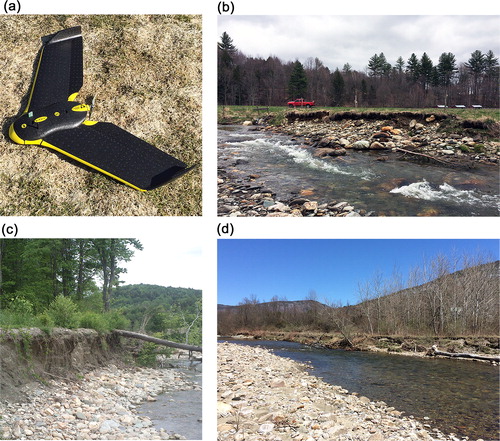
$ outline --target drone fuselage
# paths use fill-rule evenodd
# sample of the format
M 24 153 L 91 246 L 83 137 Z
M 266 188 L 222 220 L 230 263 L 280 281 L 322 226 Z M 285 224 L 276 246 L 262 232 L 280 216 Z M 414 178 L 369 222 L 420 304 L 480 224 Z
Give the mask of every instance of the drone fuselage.
M 52 104 L 48 106 L 31 110 L 25 113 L 12 124 L 9 130 L 9 135 L 12 140 L 19 144 L 37 144 L 49 134 L 61 130 L 71 129 L 80 126 L 87 116 L 90 106 L 72 101 L 65 101 Z

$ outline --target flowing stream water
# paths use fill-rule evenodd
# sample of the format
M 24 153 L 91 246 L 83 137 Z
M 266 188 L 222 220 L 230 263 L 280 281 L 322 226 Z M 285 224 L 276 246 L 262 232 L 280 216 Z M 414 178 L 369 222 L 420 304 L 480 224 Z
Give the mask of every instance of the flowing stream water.
M 498 216 L 500 205 L 500 178 L 497 166 L 478 165 L 475 169 L 465 170 L 398 160 L 393 155 L 377 151 L 362 151 L 349 150 L 346 156 L 322 159 L 313 157 L 311 150 L 289 136 L 266 132 L 259 132 L 243 126 L 220 126 L 218 133 L 219 166 L 233 171 L 237 168 L 239 176 L 258 175 L 255 184 L 271 189 L 280 201 L 285 201 L 305 190 L 312 190 L 313 194 L 308 198 L 323 203 L 334 201 L 347 201 L 357 209 L 361 209 L 381 215 L 402 216 L 430 215 L 449 216 Z M 387 160 L 379 161 L 382 155 Z
M 170 434 L 174 433 L 182 435 L 185 439 L 192 440 L 202 440 L 202 391 L 198 389 L 192 389 L 190 390 L 168 392 L 158 395 L 155 402 L 145 402 L 138 407 L 138 413 L 150 418 L 155 428 L 159 429 L 163 428 Z M 186 364 L 185 369 L 182 370 L 188 380 L 201 386 L 202 380 L 201 365 L 196 365 L 195 368 L 188 369 Z
M 339 385 L 351 392 L 356 392 L 375 401 L 382 401 L 397 409 L 447 433 L 452 433 L 472 439 L 499 440 L 499 368 L 486 363 L 458 360 L 421 358 L 390 354 L 323 349 L 319 349 L 296 343 L 275 341 L 235 340 L 222 340 L 245 345 L 265 347 L 272 350 L 275 355 L 285 357 L 311 365 L 310 373 L 331 384 Z

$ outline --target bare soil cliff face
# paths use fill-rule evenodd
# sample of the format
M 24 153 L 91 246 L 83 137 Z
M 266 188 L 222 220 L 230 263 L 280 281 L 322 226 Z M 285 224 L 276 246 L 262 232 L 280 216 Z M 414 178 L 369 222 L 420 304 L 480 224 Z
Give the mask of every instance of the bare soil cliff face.
M 119 337 L 114 334 L 99 335 L 96 331 L 88 329 L 80 329 L 72 330 L 60 328 L 55 328 L 51 331 L 50 335 L 37 328 L 28 329 L 0 330 L 0 401 L 23 400 L 29 393 L 30 383 L 58 377 L 70 379 L 92 368 L 104 365 L 118 357 L 121 351 Z

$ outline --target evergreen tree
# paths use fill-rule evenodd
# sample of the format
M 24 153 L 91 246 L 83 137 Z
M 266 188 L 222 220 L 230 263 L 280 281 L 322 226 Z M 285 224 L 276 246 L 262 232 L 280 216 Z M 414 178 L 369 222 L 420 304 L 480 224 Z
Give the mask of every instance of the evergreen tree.
M 485 59 L 485 55 L 479 50 L 477 50 L 472 53 L 468 61 L 464 65 L 476 76 L 480 76 L 484 71 L 486 66 Z
M 470 59 L 465 63 L 465 67 L 471 72 L 473 79 L 473 96 L 477 97 L 479 93 L 479 86 L 481 79 L 486 67 L 485 56 L 480 50 L 477 50 L 472 53 Z
M 420 63 L 420 77 L 421 83 L 424 89 L 424 90 L 428 90 L 429 86 L 432 84 L 433 76 L 433 63 L 429 56 L 424 52 L 421 58 Z
M 404 60 L 400 55 L 397 60 L 395 65 L 395 69 L 398 74 L 402 74 L 404 72 L 404 68 L 405 64 Z
M 305 96 L 307 89 L 307 79 L 305 71 L 303 66 L 298 60 L 293 63 L 292 71 L 288 85 L 288 94 L 291 99 L 299 98 L 303 98 Z
M 335 107 L 339 107 L 344 104 L 345 86 L 344 80 L 342 75 L 337 68 L 332 75 L 332 105 Z
M 346 74 L 352 72 L 352 68 L 350 64 L 349 63 L 345 63 L 342 69 L 342 72 Z
M 415 53 L 412 53 L 407 63 L 406 72 L 408 76 L 411 83 L 415 83 L 419 80 L 421 68 L 420 63 Z
M 375 54 L 371 57 L 368 63 L 369 75 L 375 77 L 380 77 L 385 76 L 389 74 L 392 68 L 389 62 L 388 64 L 386 57 L 382 51 L 379 55 Z
M 497 58 L 491 50 L 489 50 L 485 56 L 484 59 L 484 66 L 485 74 L 488 76 L 495 76 L 495 74 L 498 76 L 499 59 Z
M 234 53 L 236 50 L 236 48 L 231 37 L 225 32 L 221 35 L 221 40 L 218 44 L 218 48 L 227 53 L 230 54 Z
M 233 75 L 234 63 L 233 57 L 236 52 L 236 48 L 230 36 L 225 32 L 222 33 L 221 40 L 218 44 L 218 101 L 227 104 L 231 87 L 231 80 Z
M 442 53 L 439 60 L 437 67 L 439 81 L 439 85 L 442 85 L 447 87 L 451 85 L 452 80 L 454 76 L 458 70 L 456 66 L 456 60 L 454 55 L 450 52 L 446 53 Z

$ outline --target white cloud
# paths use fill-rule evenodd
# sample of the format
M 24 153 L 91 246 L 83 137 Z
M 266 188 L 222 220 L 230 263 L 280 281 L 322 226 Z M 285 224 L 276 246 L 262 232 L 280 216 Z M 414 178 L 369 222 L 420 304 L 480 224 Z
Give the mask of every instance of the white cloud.
M 293 61 L 298 58 L 302 63 L 309 57 L 318 58 L 332 70 L 347 63 L 357 70 L 364 70 L 370 57 L 383 51 L 389 62 L 393 64 L 400 55 L 406 61 L 413 52 L 419 57 L 426 52 L 436 64 L 442 52 L 453 52 L 458 62 L 465 62 L 473 51 L 477 49 L 484 51 L 492 50 L 498 56 L 500 51 L 498 38 L 499 16 L 413 16 L 409 15 L 391 16 L 376 15 L 370 16 L 223 16 L 219 17 L 219 36 L 225 31 L 229 34 L 237 48 L 246 55 L 266 58 L 272 54 L 285 61 Z
M 178 237 L 154 237 L 138 238 L 144 247 L 142 251 L 136 250 L 133 259 L 124 265 L 128 272 L 121 276 L 121 280 L 128 284 L 136 284 L 141 283 L 158 285 L 202 289 L 202 274 L 200 270 L 203 266 L 202 257 L 202 248 L 198 239 L 186 237 L 184 234 Z

